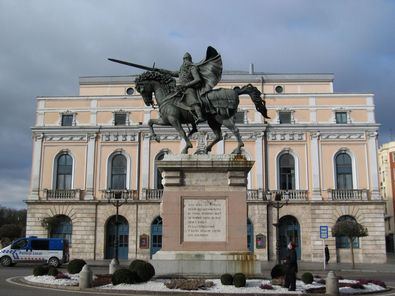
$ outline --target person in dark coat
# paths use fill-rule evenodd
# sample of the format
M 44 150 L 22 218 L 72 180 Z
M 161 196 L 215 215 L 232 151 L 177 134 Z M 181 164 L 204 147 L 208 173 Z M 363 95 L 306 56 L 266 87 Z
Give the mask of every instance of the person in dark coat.
M 288 245 L 288 254 L 286 258 L 286 262 L 285 283 L 285 287 L 290 291 L 295 291 L 296 289 L 296 274 L 298 271 L 296 247 L 295 243 L 291 242 Z
M 327 265 L 330 259 L 330 255 L 328 247 L 328 245 L 325 245 L 325 259 L 326 265 Z

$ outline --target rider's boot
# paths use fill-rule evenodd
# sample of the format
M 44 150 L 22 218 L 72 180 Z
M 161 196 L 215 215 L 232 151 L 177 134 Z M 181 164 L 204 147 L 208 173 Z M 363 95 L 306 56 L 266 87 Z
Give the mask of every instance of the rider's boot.
M 205 120 L 202 113 L 200 106 L 197 103 L 195 106 L 194 104 L 194 109 L 197 115 L 197 119 L 195 120 L 195 124 L 197 124 L 205 121 Z

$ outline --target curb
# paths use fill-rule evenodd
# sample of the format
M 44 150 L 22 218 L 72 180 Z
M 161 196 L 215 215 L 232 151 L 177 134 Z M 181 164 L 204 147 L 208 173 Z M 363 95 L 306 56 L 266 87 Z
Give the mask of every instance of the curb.
M 35 287 L 35 288 L 52 289 L 62 291 L 73 291 L 77 293 L 93 294 L 100 295 L 111 295 L 115 294 L 120 295 L 172 295 L 189 296 L 193 295 L 204 296 L 236 296 L 241 294 L 233 293 L 206 293 L 202 291 L 197 292 L 189 291 L 164 291 L 130 290 L 120 290 L 114 289 L 108 290 L 93 288 L 81 289 L 77 286 L 67 286 L 53 285 L 37 283 L 33 283 L 28 281 L 23 278 L 25 276 L 15 276 L 17 277 L 8 278 L 7 282 L 19 285 Z M 296 295 L 323 296 L 326 294 L 312 293 L 304 293 L 301 292 L 297 293 L 249 293 L 244 295 L 253 296 L 291 296 Z M 347 294 L 339 294 L 342 295 L 369 295 L 374 294 L 381 295 L 390 291 L 394 288 L 392 287 L 387 287 L 387 289 L 380 291 L 372 291 L 363 293 Z

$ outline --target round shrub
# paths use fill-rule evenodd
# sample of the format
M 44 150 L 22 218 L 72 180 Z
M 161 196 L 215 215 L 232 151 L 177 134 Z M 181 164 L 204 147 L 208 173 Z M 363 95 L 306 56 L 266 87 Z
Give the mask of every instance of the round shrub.
M 59 272 L 57 268 L 52 266 L 49 266 L 48 274 L 49 276 L 53 276 L 55 277 L 57 276 Z
M 84 260 L 80 259 L 74 259 L 69 262 L 67 269 L 70 274 L 74 274 L 79 273 L 82 269 L 85 264 L 86 266 L 86 262 Z
M 235 287 L 245 287 L 246 283 L 246 276 L 242 273 L 236 273 L 233 277 L 233 283 Z
M 49 270 L 48 266 L 43 265 L 39 265 L 39 266 L 34 267 L 33 271 L 33 275 L 36 276 L 40 276 L 47 275 Z
M 138 277 L 138 282 L 146 282 L 150 280 L 155 274 L 155 270 L 153 266 L 148 262 L 141 260 L 138 259 L 133 261 L 132 262 L 129 267 L 129 270 L 136 273 Z
M 227 273 L 223 274 L 222 273 L 220 280 L 221 278 L 221 283 L 224 285 L 232 285 L 233 283 L 233 276 L 231 274 Z
M 307 284 L 311 284 L 313 281 L 313 277 L 312 273 L 308 272 L 305 272 L 302 276 L 301 278 L 304 283 Z
M 111 280 L 113 285 L 116 285 L 124 283 L 125 284 L 133 284 L 137 282 L 138 282 L 138 277 L 136 273 L 128 269 L 124 268 L 122 269 L 116 270 L 113 274 Z
M 276 279 L 284 276 L 285 274 L 285 269 L 284 265 L 280 264 L 278 264 L 274 266 L 271 271 L 271 275 L 272 279 Z

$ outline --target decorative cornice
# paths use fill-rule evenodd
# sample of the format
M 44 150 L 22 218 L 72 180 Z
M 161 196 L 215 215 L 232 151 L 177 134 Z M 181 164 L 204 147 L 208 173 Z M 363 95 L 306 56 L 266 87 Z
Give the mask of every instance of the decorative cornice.
M 300 132 L 291 133 L 293 132 L 287 132 L 283 131 L 285 132 L 269 132 L 268 135 L 268 139 L 272 141 L 303 141 L 306 139 L 305 134 L 306 133 Z
M 101 136 L 101 140 L 104 142 L 133 142 L 137 141 L 137 135 L 133 133 L 134 134 L 128 133 L 118 133 L 115 132 L 111 133 L 103 133 Z
M 52 141 L 56 142 L 65 141 L 71 141 L 86 142 L 87 140 L 87 135 L 45 135 L 44 137 L 47 142 Z
M 365 133 L 357 133 L 359 132 L 351 133 L 353 132 L 347 133 L 342 133 L 336 132 L 338 133 L 321 133 L 321 140 L 325 141 L 338 140 L 365 140 Z

